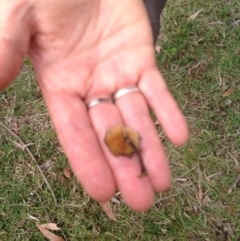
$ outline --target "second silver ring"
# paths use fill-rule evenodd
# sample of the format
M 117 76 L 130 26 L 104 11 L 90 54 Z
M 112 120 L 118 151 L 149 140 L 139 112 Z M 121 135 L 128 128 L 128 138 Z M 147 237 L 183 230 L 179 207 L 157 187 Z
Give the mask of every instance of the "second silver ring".
M 129 93 L 134 92 L 140 92 L 139 88 L 135 86 L 131 86 L 133 87 L 129 87 L 123 88 L 117 91 L 113 96 L 113 100 L 114 102 L 119 98 Z

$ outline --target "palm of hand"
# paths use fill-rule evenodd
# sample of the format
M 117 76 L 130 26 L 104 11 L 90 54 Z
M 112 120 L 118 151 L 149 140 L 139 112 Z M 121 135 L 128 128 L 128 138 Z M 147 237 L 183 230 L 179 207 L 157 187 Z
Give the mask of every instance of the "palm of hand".
M 185 121 L 167 89 L 165 84 L 155 65 L 151 33 L 142 1 L 112 1 L 106 0 L 87 1 L 83 0 L 70 3 L 63 1 L 57 1 L 51 5 L 47 4 L 43 1 L 39 1 L 35 7 L 38 11 L 32 24 L 31 16 L 27 21 L 30 27 L 26 28 L 26 35 L 17 36 L 24 47 L 24 51 L 19 50 L 19 60 L 27 53 L 30 57 L 35 68 L 39 83 L 41 88 L 60 141 L 68 157 L 69 161 L 76 176 L 90 195 L 97 200 L 106 200 L 112 196 L 116 188 L 120 190 L 125 200 L 131 208 L 138 210 L 143 210 L 147 208 L 153 203 L 154 191 L 162 191 L 169 186 L 170 174 L 163 149 L 148 114 L 148 104 L 154 109 L 158 118 L 169 137 L 175 144 L 181 144 L 187 139 L 187 130 Z M 149 174 L 147 178 L 138 178 L 140 168 L 136 156 L 129 160 L 125 157 L 117 158 L 110 154 L 103 142 L 104 136 L 107 129 L 121 122 L 137 130 L 142 137 L 142 155 L 147 167 Z M 121 88 L 138 85 L 142 93 L 136 93 L 129 94 L 119 99 L 116 104 L 102 104 L 87 111 L 84 102 L 92 98 L 100 97 L 108 97 Z M 12 77 L 10 74 L 6 74 L 4 87 Z M 30 45 L 27 36 L 31 36 Z M 136 196 L 141 197 L 136 202 Z M 16 72 L 18 68 L 16 63 Z

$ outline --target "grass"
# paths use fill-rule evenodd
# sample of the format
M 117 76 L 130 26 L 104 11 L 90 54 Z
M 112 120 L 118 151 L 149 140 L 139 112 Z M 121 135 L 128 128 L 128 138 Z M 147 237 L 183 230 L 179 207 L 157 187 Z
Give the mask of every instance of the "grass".
M 158 43 L 162 49 L 162 53 L 156 55 L 157 62 L 166 79 L 168 84 L 189 122 L 191 138 L 183 148 L 176 148 L 163 137 L 165 147 L 173 173 L 172 187 L 168 192 L 156 195 L 156 203 L 152 209 L 143 213 L 136 213 L 127 208 L 123 202 L 119 204 L 112 203 L 114 213 L 120 221 L 116 223 L 109 220 L 98 205 L 90 199 L 74 179 L 70 180 L 63 176 L 63 169 L 68 165 L 56 138 L 31 66 L 26 62 L 18 78 L 8 89 L 0 94 L 0 120 L 11 129 L 16 131 L 21 138 L 29 147 L 43 171 L 57 198 L 58 206 L 55 205 L 53 198 L 35 164 L 27 153 L 19 148 L 17 140 L 1 127 L 0 147 L 0 236 L 2 241 L 14 240 L 18 241 L 45 240 L 36 227 L 36 222 L 33 217 L 37 218 L 40 223 L 51 222 L 58 223 L 63 232 L 56 232 L 71 241 L 78 240 L 151 240 L 182 241 L 206 240 L 240 241 L 240 190 L 239 186 L 228 195 L 228 190 L 239 174 L 240 170 L 240 50 L 239 42 L 240 36 L 240 1 L 200 0 L 196 1 L 170 0 L 163 13 L 161 34 Z M 200 9 L 204 9 L 194 20 L 187 19 Z M 222 96 L 230 88 L 235 90 L 228 96 Z

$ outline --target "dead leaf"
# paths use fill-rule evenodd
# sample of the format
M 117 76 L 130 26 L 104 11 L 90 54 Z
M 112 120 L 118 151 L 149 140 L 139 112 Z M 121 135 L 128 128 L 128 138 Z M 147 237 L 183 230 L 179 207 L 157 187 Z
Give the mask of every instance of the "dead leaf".
M 193 14 L 187 19 L 189 20 L 194 20 L 203 10 L 203 8 L 199 10 Z
M 120 204 L 120 202 L 116 197 L 112 197 L 111 200 L 113 203 Z
M 37 225 L 37 227 L 43 235 L 45 237 L 48 239 L 50 240 L 48 241 L 65 241 L 64 239 L 59 236 L 58 236 L 44 228 L 40 225 Z
M 28 215 L 29 218 L 36 221 L 39 221 L 39 219 L 31 215 Z
M 58 224 L 52 223 L 47 223 L 45 224 L 41 224 L 41 228 L 42 227 L 46 229 L 54 231 L 57 230 L 62 230 L 56 225 Z
M 161 50 L 161 47 L 158 45 L 155 46 L 155 51 L 160 54 Z
M 231 240 L 232 236 L 233 236 L 233 232 L 231 226 L 231 224 L 223 221 L 221 220 L 216 220 L 215 219 L 214 224 L 217 230 L 216 231 L 216 236 L 217 240 L 227 241 Z
M 112 220 L 117 222 L 117 220 L 114 214 L 113 214 L 111 206 L 110 201 L 105 201 L 107 202 L 99 202 L 100 205 L 102 209 L 108 217 Z
M 68 168 L 64 168 L 63 173 L 65 177 L 71 179 L 71 174 L 69 169 Z
M 223 93 L 222 96 L 225 97 L 229 96 L 230 95 L 234 92 L 235 88 L 231 87 L 233 88 L 230 88 Z
M 116 156 L 123 155 L 130 157 L 135 153 L 138 148 L 139 150 L 140 141 L 140 137 L 137 131 L 134 130 L 121 124 L 118 124 L 118 125 L 107 131 L 106 135 L 104 140 L 109 149 L 112 154 Z

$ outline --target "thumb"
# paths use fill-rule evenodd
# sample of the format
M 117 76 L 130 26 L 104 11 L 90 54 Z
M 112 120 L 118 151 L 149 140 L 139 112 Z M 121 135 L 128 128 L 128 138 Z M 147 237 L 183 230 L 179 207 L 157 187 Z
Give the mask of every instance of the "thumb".
M 17 1 L 3 1 L 0 5 L 0 67 L 0 91 L 7 87 L 20 71 L 23 59 L 27 52 L 29 44 L 30 37 L 29 24 L 29 13 L 26 7 L 23 3 L 16 4 Z

